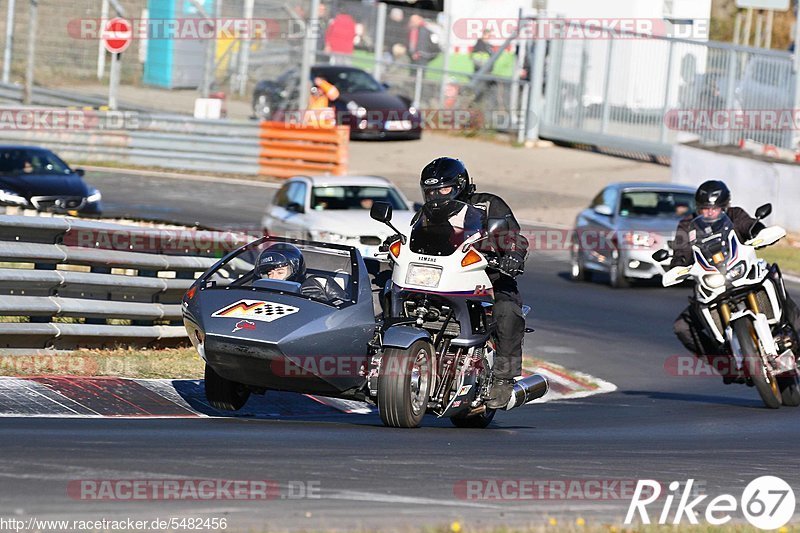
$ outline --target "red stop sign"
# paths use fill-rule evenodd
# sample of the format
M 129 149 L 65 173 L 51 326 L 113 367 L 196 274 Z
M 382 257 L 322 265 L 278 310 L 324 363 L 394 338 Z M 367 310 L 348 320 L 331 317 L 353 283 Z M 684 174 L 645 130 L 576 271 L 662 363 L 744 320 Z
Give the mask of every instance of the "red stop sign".
M 130 45 L 133 37 L 131 23 L 125 19 L 117 17 L 112 19 L 107 22 L 103 30 L 102 37 L 105 48 L 111 53 L 120 53 L 127 49 Z

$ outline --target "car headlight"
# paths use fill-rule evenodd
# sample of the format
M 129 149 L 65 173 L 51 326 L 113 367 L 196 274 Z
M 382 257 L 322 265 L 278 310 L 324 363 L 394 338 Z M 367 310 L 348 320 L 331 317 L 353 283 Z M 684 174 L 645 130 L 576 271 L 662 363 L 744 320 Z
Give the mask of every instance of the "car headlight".
M 726 277 L 728 281 L 733 281 L 737 280 L 742 277 L 746 274 L 746 266 L 743 262 L 737 264 L 726 273 Z
M 13 192 L 4 190 L 0 190 L 0 203 L 9 204 L 17 206 L 25 206 L 29 205 L 27 199 Z
M 438 286 L 442 273 L 442 268 L 424 265 L 418 265 L 412 264 L 409 269 L 405 281 L 407 285 L 413 285 L 434 288 Z
M 358 105 L 355 101 L 349 101 L 346 106 L 348 111 L 353 115 L 359 118 L 363 117 L 367 114 L 367 110 L 363 107 Z
M 101 200 L 102 196 L 99 190 L 94 189 L 94 192 L 88 196 L 86 200 L 88 204 L 89 203 L 93 203 L 98 202 Z
M 726 277 L 721 274 L 717 273 L 715 274 L 710 274 L 703 276 L 703 280 L 705 284 L 712 288 L 718 288 L 726 284 Z

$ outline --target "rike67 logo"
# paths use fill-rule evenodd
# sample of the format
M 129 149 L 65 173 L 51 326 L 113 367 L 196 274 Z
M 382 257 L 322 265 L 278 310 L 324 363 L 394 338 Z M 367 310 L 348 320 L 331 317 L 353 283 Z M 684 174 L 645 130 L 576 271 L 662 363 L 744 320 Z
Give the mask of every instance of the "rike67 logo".
M 774 530 L 787 524 L 795 512 L 795 496 L 791 486 L 782 479 L 774 476 L 763 476 L 753 480 L 746 486 L 738 500 L 732 494 L 722 494 L 706 502 L 708 495 L 701 495 L 691 499 L 694 479 L 687 480 L 681 492 L 681 484 L 677 481 L 671 482 L 662 500 L 662 487 L 659 482 L 652 480 L 639 480 L 624 521 L 626 525 L 631 524 L 637 515 L 643 524 L 651 524 L 649 511 L 661 509 L 657 519 L 658 524 L 663 525 L 669 523 L 676 525 L 681 524 L 684 518 L 691 524 L 698 525 L 698 515 L 702 515 L 708 524 L 716 526 L 725 524 L 732 520 L 732 514 L 739 509 L 749 523 L 754 527 L 765 530 Z M 704 512 L 699 511 L 705 502 Z M 673 512 L 673 504 L 677 499 L 677 503 Z

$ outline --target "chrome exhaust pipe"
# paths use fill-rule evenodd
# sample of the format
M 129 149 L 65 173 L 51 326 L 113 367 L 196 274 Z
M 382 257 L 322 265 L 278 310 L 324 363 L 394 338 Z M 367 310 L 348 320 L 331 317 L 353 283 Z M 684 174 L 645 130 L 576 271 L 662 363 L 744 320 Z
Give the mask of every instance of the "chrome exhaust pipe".
M 544 376 L 538 374 L 534 374 L 518 380 L 514 383 L 511 397 L 505 409 L 508 410 L 524 405 L 531 401 L 542 397 L 548 392 L 549 388 L 548 382 Z

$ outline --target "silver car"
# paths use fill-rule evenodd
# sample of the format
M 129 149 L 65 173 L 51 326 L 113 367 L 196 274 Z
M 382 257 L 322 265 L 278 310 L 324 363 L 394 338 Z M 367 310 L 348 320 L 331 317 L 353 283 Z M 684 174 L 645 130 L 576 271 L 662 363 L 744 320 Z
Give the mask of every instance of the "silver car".
M 578 281 L 590 281 L 594 272 L 608 273 L 612 287 L 627 287 L 631 279 L 646 280 L 662 275 L 668 260 L 660 264 L 651 257 L 654 251 L 668 248 L 667 241 L 674 239 L 679 220 L 688 213 L 694 212 L 694 188 L 680 185 L 653 183 L 616 183 L 608 186 L 595 197 L 588 208 L 583 210 L 577 217 L 571 244 L 571 279 Z

